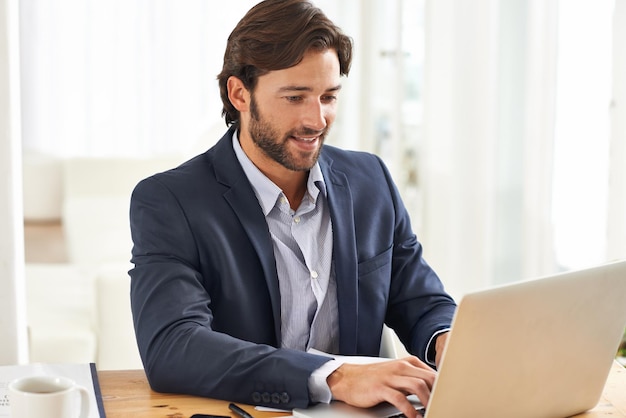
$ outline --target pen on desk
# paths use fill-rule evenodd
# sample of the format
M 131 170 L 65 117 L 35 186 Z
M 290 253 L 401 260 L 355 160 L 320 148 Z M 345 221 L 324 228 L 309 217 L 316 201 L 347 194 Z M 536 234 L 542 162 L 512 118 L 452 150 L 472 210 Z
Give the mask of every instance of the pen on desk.
M 243 418 L 253 418 L 252 415 L 251 415 L 237 405 L 233 403 L 230 403 L 229 405 L 229 409 L 236 413 L 238 415 Z

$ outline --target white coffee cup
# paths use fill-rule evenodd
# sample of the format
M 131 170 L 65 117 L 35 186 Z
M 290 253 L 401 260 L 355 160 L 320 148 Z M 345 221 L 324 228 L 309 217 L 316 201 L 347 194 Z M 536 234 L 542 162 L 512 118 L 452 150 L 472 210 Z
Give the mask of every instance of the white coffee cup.
M 39 418 L 43 417 L 50 418 L 88 418 L 89 412 L 89 395 L 86 389 L 76 384 L 73 380 L 64 377 L 50 376 L 31 376 L 17 379 L 9 383 L 9 399 L 11 418 Z

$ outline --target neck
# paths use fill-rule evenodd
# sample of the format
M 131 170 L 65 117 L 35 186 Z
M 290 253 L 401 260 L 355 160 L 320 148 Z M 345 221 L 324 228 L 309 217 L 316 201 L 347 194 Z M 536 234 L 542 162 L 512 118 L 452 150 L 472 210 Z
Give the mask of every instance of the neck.
M 289 202 L 291 209 L 295 211 L 300 205 L 306 193 L 306 177 L 305 181 L 300 185 L 293 187 L 285 187 L 280 185 L 276 183 L 281 189 L 285 195 Z
M 262 167 L 257 165 L 260 171 L 282 190 L 289 202 L 292 209 L 296 210 L 299 206 L 306 192 L 309 171 L 295 171 L 289 170 L 279 165 L 275 170 L 267 169 L 267 166 Z

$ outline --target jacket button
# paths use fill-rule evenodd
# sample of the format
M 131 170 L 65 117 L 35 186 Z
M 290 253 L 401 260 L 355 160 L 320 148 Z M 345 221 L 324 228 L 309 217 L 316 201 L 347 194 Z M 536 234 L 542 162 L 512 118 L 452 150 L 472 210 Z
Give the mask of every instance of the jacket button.
M 258 392 L 253 392 L 252 395 L 252 399 L 255 404 L 257 404 L 261 402 L 262 398 L 260 393 Z
M 286 392 L 282 392 L 280 395 L 280 399 L 281 403 L 288 403 L 290 401 L 290 397 L 288 393 Z
M 270 403 L 271 399 L 271 397 L 269 393 L 267 392 L 263 392 L 261 395 L 263 403 Z
M 271 400 L 273 404 L 279 404 L 280 402 L 280 397 L 279 393 L 275 392 L 271 394 Z

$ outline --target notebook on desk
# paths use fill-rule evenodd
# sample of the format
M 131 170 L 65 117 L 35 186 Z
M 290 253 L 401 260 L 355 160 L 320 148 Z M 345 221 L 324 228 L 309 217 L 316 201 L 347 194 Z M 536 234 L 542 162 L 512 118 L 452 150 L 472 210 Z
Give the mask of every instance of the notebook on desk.
M 503 286 L 468 294 L 461 299 L 454 320 L 448 343 L 426 413 L 426 418 L 473 417 L 540 418 L 571 416 L 593 408 L 598 402 L 626 325 L 626 260 L 601 266 Z M 293 416 L 301 418 L 327 418 L 355 417 L 384 418 L 397 415 L 398 411 L 390 405 L 382 405 L 372 409 L 354 408 L 339 402 L 317 406 L 305 409 L 294 409 Z

